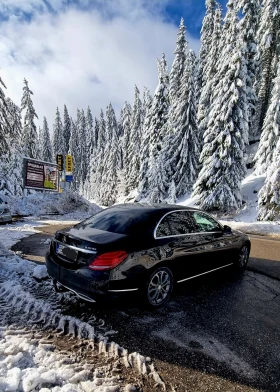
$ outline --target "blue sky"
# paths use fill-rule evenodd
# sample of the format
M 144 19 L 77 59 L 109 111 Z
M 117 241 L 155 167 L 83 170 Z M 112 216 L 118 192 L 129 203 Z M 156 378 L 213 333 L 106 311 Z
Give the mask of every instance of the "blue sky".
M 21 0 L 0 0 L 0 7 L 0 73 L 7 87 L 6 95 L 11 97 L 19 106 L 22 94 L 23 78 L 27 79 L 34 94 L 34 104 L 41 124 L 46 115 L 51 129 L 57 105 L 62 112 L 64 102 L 74 118 L 78 108 L 86 108 L 89 104 L 94 115 L 98 116 L 100 109 L 105 109 L 111 101 L 117 113 L 126 101 L 132 103 L 135 83 L 141 91 L 146 85 L 153 95 L 157 82 L 157 60 L 164 51 L 170 68 L 174 57 L 174 50 L 176 46 L 176 35 L 181 16 L 186 20 L 188 46 L 198 54 L 200 45 L 199 34 L 205 11 L 205 0 Z M 225 10 L 225 0 L 221 4 Z
M 177 26 L 179 22 L 182 15 L 183 16 L 188 29 L 189 33 L 195 37 L 199 39 L 202 22 L 205 12 L 205 0 L 176 0 L 174 1 L 170 1 L 166 6 L 165 12 L 170 19 L 171 19 Z M 227 0 L 223 0 L 219 2 L 222 6 L 223 10 L 226 10 L 226 6 Z
M 45 13 L 50 12 L 55 14 L 63 12 L 72 7 L 75 7 L 86 12 L 92 9 L 98 9 L 102 11 L 106 8 L 106 17 L 111 18 L 117 15 L 118 13 L 116 8 L 112 8 L 110 13 L 110 7 L 104 7 L 104 3 L 108 3 L 108 0 L 94 0 L 53 0 L 27 1 L 25 6 L 25 0 L 3 0 L 4 8 L 0 9 L 0 19 L 7 20 L 11 15 L 13 10 L 16 15 L 20 16 L 29 22 L 35 14 L 39 12 Z M 146 9 L 151 11 L 154 13 L 158 11 L 167 21 L 178 25 L 182 16 L 184 17 L 189 33 L 198 39 L 200 32 L 201 26 L 205 11 L 205 0 L 162 0 L 162 5 L 159 4 L 154 8 L 155 0 L 151 0 L 147 2 L 143 0 L 142 3 Z M 223 10 L 226 10 L 226 0 L 220 0 Z M 132 4 L 133 4 L 133 0 L 125 0 Z

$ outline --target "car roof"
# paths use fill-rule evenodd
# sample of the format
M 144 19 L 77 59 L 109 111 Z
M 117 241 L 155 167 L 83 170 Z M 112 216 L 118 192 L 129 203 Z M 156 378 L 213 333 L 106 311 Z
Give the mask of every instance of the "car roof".
M 179 205 L 163 203 L 156 203 L 152 204 L 144 203 L 126 203 L 122 204 L 118 204 L 108 208 L 113 211 L 114 210 L 119 212 L 124 211 L 133 211 L 137 214 L 138 213 L 140 214 L 146 212 L 157 215 L 163 214 L 174 211 L 179 210 L 192 210 L 196 211 L 199 209 L 195 208 L 189 207 Z

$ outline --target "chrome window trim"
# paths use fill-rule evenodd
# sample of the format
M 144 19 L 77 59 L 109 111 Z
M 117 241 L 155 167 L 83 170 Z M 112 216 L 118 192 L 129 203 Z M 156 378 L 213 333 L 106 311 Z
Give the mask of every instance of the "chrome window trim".
M 98 251 L 89 250 L 81 248 L 76 247 L 71 245 L 69 245 L 57 240 L 58 239 L 53 239 L 53 241 L 60 244 L 64 246 L 72 249 L 78 251 L 89 254 L 96 254 L 97 252 Z
M 167 212 L 160 220 L 157 224 L 155 228 L 153 233 L 154 237 L 154 239 L 162 239 L 178 237 L 186 236 L 191 235 L 209 234 L 214 233 L 220 233 L 220 231 L 203 232 L 199 232 L 183 234 L 173 235 L 167 236 L 163 236 L 157 237 L 156 234 L 158 228 L 163 219 L 168 215 L 172 213 L 179 212 L 195 212 L 202 213 L 208 216 L 214 220 L 221 228 L 221 232 L 222 230 L 222 225 L 214 218 L 209 214 L 203 211 L 197 210 L 197 211 L 185 209 L 181 210 L 177 209 L 179 210 L 175 210 Z
M 207 271 L 203 273 L 190 277 L 187 278 L 179 281 L 176 282 L 179 283 L 189 280 L 190 280 L 203 275 L 210 273 L 223 268 L 233 265 L 235 263 L 231 263 L 214 269 L 212 270 Z
M 139 289 L 137 288 L 132 288 L 134 289 L 129 289 L 115 290 L 108 290 L 108 292 L 127 292 L 136 291 Z

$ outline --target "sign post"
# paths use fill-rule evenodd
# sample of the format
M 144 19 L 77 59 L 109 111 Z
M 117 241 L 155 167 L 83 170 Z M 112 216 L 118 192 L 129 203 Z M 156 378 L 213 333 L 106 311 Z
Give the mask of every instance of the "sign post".
M 66 171 L 65 176 L 65 180 L 69 185 L 70 188 L 70 183 L 73 182 L 73 157 L 70 155 L 66 155 L 65 164 Z

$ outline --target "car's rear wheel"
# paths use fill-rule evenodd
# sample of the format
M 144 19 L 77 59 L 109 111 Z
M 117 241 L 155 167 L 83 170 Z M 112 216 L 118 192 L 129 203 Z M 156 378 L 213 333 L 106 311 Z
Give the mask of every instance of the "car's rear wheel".
M 246 268 L 248 262 L 250 250 L 248 245 L 243 245 L 241 249 L 239 250 L 238 259 L 236 265 L 236 267 L 240 270 L 242 270 Z
M 145 293 L 146 301 L 149 306 L 156 308 L 161 306 L 165 304 L 169 299 L 173 289 L 173 277 L 172 273 L 169 269 L 165 267 L 161 267 L 154 271 L 149 277 L 146 283 Z

